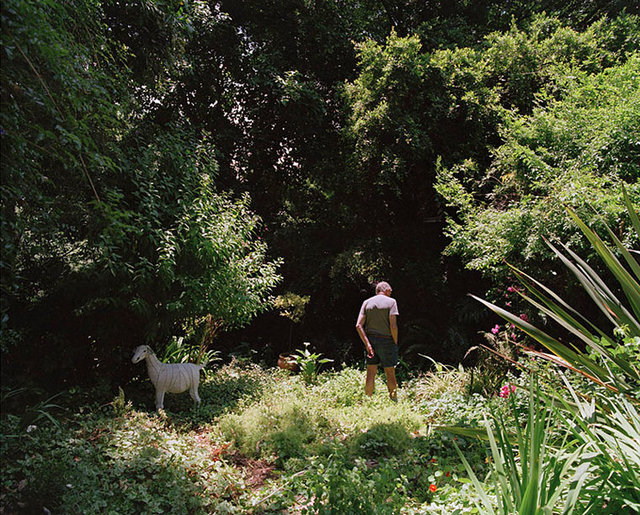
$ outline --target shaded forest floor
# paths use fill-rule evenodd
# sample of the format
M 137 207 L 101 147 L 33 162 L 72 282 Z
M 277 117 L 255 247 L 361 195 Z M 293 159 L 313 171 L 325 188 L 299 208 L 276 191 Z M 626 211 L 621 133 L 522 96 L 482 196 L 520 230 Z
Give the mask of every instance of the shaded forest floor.
M 202 406 L 194 409 L 187 394 L 167 396 L 165 414 L 153 412 L 153 388 L 147 380 L 132 383 L 110 402 L 87 402 L 89 392 L 74 391 L 19 415 L 3 409 L 0 456 L 3 466 L 0 513 L 42 513 L 44 508 L 53 513 L 474 513 L 477 496 L 454 448 L 454 438 L 480 478 L 487 474 L 485 445 L 439 430 L 437 425 L 478 425 L 486 411 L 501 409 L 500 399 L 466 394 L 467 374 L 455 369 L 404 379 L 397 404 L 388 400 L 382 374 L 378 377 L 374 397 L 366 398 L 363 391 L 364 371 L 352 368 L 321 374 L 315 385 L 306 385 L 300 376 L 279 370 L 235 362 L 208 373 L 201 383 Z

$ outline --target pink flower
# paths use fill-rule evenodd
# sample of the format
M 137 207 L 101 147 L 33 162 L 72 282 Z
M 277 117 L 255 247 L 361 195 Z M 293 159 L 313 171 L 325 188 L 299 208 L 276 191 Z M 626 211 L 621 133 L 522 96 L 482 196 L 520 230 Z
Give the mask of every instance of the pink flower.
M 527 314 L 526 313 L 522 313 L 519 315 L 520 319 L 521 319 L 526 322 L 529 322 L 529 319 Z
M 516 386 L 512 384 L 513 385 L 504 385 L 501 387 L 498 395 L 502 398 L 506 398 L 511 394 L 515 392 L 516 388 Z
M 512 292 L 516 291 L 515 288 L 514 288 L 511 286 L 510 285 L 507 289 L 508 292 Z
M 491 332 L 495 335 L 497 335 L 498 334 L 500 330 L 500 327 L 497 323 L 491 330 Z
M 516 334 L 514 333 L 512 333 L 510 334 L 511 338 L 515 340 L 516 338 Z
M 510 307 L 511 306 L 511 302 L 508 302 L 507 301 L 506 306 Z

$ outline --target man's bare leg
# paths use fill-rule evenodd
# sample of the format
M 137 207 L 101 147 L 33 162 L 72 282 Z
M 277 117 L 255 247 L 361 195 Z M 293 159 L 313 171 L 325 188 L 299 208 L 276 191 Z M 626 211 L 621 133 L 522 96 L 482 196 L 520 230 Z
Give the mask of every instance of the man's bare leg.
M 397 382 L 395 372 L 395 367 L 385 367 L 384 370 L 386 375 L 387 383 L 389 394 L 391 400 L 397 400 Z
M 375 379 L 378 369 L 378 365 L 367 365 L 367 373 L 366 377 L 365 390 L 365 394 L 370 397 L 374 391 Z

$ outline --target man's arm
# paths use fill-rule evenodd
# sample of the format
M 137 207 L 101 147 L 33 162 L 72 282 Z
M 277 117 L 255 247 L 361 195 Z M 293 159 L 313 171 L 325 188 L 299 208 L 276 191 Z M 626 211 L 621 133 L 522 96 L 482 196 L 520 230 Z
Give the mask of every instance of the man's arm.
M 366 333 L 364 329 L 364 324 L 366 319 L 366 315 L 360 314 L 357 320 L 356 329 L 359 335 L 365 346 L 367 353 L 367 357 L 371 358 L 375 355 L 372 347 L 367 337 Z
M 391 334 L 394 341 L 397 346 L 398 343 L 398 332 L 397 319 L 397 315 L 389 315 L 389 319 Z

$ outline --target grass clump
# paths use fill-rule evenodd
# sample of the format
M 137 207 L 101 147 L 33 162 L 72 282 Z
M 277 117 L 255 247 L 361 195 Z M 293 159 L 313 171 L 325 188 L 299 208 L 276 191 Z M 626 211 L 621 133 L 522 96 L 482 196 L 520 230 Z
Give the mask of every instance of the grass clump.
M 220 428 L 225 438 L 233 441 L 238 449 L 246 456 L 277 459 L 279 463 L 290 458 L 300 458 L 314 454 L 331 452 L 332 444 L 337 443 L 346 449 L 349 455 L 386 456 L 406 450 L 411 433 L 421 426 L 421 418 L 407 403 L 393 404 L 382 393 L 368 400 L 363 393 L 364 376 L 362 372 L 347 369 L 327 376 L 321 384 L 309 387 L 296 377 L 292 377 L 265 394 L 261 401 L 224 416 L 220 419 Z M 385 388 L 381 381 L 379 385 L 381 391 Z
M 278 405 L 267 401 L 248 407 L 240 413 L 227 416 L 220 421 L 220 429 L 226 439 L 234 441 L 237 447 L 244 455 L 252 457 L 265 457 L 283 459 L 306 456 L 305 446 L 313 440 L 318 428 L 317 417 L 310 413 L 297 403 Z
M 398 513 L 402 507 L 406 499 L 402 488 L 398 488 L 399 484 L 397 473 L 387 466 L 371 468 L 366 461 L 360 459 L 353 462 L 344 458 L 335 457 L 331 460 L 315 464 L 314 473 L 308 475 L 300 485 L 300 491 L 303 498 L 307 501 L 301 507 L 300 511 L 305 514 L 318 513 L 354 513 L 371 514 Z
M 397 421 L 393 423 L 382 423 L 376 424 L 366 431 L 358 436 L 355 441 L 355 452 L 365 457 L 373 458 L 390 457 L 406 451 L 409 446 L 411 439 L 406 427 Z

